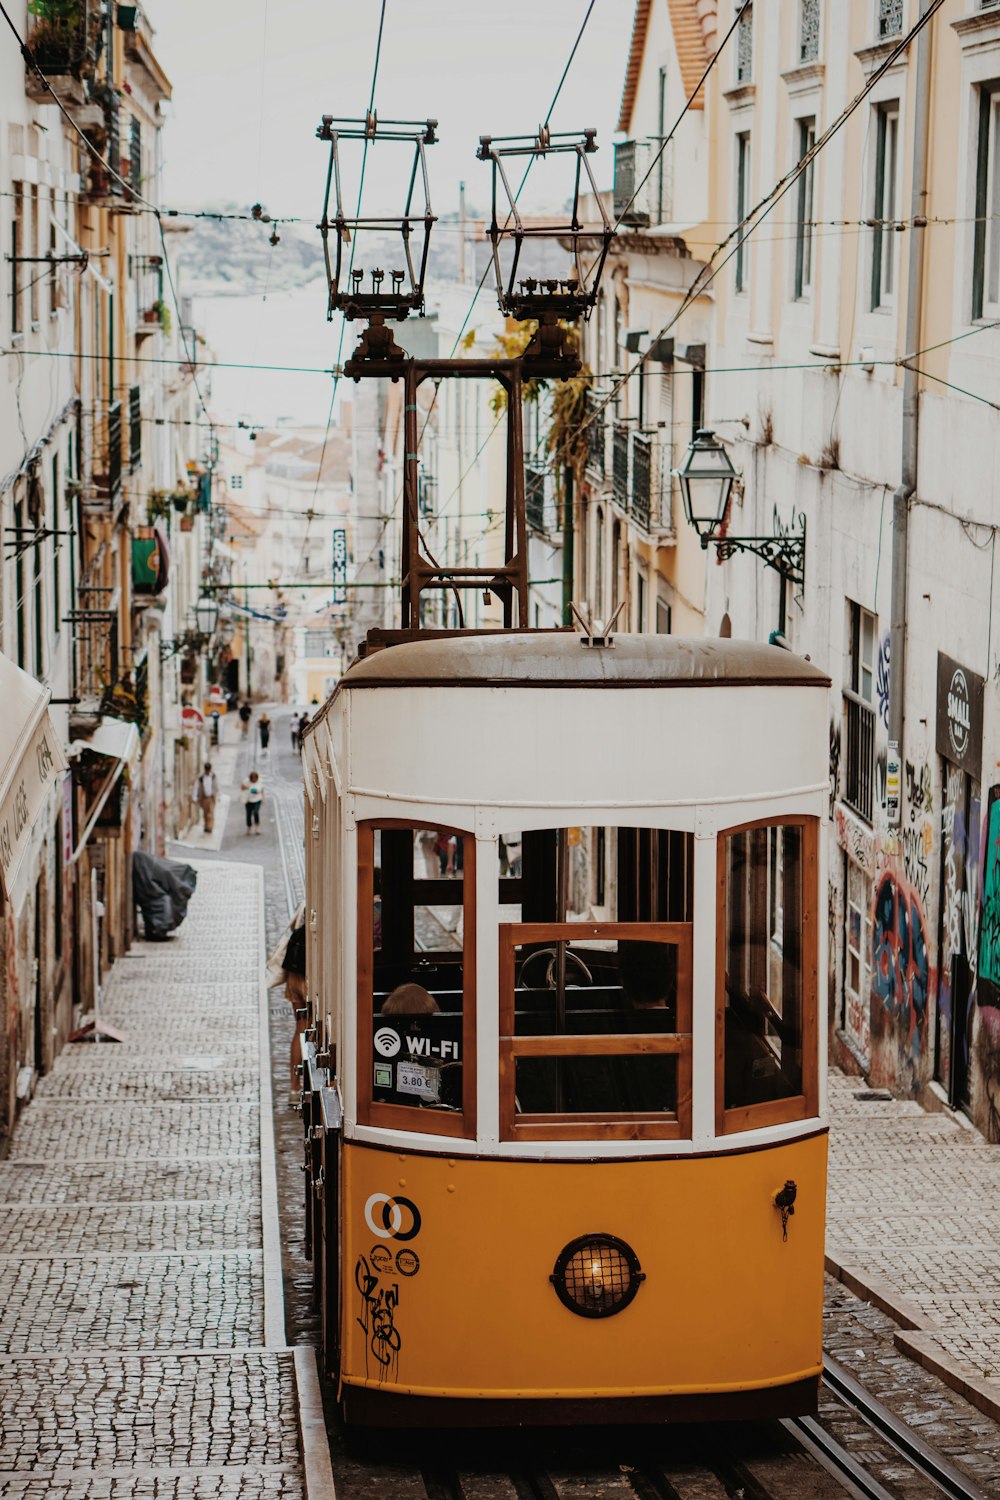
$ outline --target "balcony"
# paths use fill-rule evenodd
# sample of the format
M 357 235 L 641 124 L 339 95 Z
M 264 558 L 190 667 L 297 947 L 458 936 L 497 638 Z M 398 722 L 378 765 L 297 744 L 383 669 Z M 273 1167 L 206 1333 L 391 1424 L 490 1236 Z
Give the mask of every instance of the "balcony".
M 629 513 L 636 526 L 648 533 L 674 534 L 672 499 L 671 452 L 670 445 L 662 440 L 659 430 L 648 432 L 633 432 L 632 437 L 631 478 Z
M 87 98 L 87 83 L 95 74 L 101 41 L 102 11 L 100 0 L 36 0 L 27 45 L 35 66 L 27 66 L 26 91 L 28 97 L 39 102 L 51 102 L 53 96 L 65 106 L 82 106 Z
M 94 443 L 93 479 L 94 493 L 88 504 L 88 508 L 98 512 L 103 512 L 116 507 L 120 501 L 122 488 L 123 432 L 123 418 L 122 401 L 116 401 L 108 409 L 102 432 L 100 423 L 95 426 Z
M 139 386 L 132 386 L 129 391 L 129 464 L 132 471 L 136 470 L 141 464 L 142 458 L 142 434 L 141 395 Z
M 118 679 L 120 668 L 118 617 L 116 591 L 109 588 L 80 588 L 79 593 L 82 607 L 67 614 L 66 621 L 71 628 L 72 662 L 72 694 L 77 704 L 76 713 L 85 717 L 98 715 L 106 693 L 110 691 Z
M 868 823 L 872 822 L 874 799 L 875 736 L 875 709 L 852 692 L 844 691 L 846 723 L 846 755 L 844 801 Z
M 587 403 L 588 431 L 588 448 L 586 468 L 597 478 L 603 479 L 606 473 L 606 427 L 604 406 L 591 396 Z
M 525 497 L 526 519 L 528 530 L 537 533 L 545 533 L 549 530 L 546 521 L 545 490 L 545 471 L 536 467 L 525 465 Z
M 613 206 L 615 219 L 626 227 L 643 228 L 670 221 L 673 192 L 672 173 L 673 152 L 670 144 L 661 153 L 659 138 L 648 140 L 632 140 L 615 145 Z
M 630 438 L 628 425 L 617 422 L 613 430 L 612 449 L 612 498 L 621 509 L 628 511 L 629 446 Z

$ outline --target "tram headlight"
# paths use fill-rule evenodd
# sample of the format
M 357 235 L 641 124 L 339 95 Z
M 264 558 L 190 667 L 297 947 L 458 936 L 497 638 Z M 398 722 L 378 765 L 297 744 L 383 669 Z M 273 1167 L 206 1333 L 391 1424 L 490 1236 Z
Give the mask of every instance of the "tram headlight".
M 629 1305 L 645 1277 L 635 1253 L 624 1241 L 612 1235 L 600 1233 L 582 1236 L 570 1242 L 559 1255 L 550 1279 L 561 1302 L 571 1311 L 583 1317 L 601 1318 L 613 1315 Z

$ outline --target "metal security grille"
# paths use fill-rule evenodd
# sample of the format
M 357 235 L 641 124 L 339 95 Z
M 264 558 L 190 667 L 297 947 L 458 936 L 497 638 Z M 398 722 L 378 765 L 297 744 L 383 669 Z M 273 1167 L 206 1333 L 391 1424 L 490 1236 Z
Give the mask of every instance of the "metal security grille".
M 614 148 L 614 177 L 613 208 L 616 219 L 629 226 L 643 226 L 649 224 L 649 215 L 643 203 L 635 200 L 638 187 L 644 173 L 645 144 L 632 140 L 616 144 Z
M 633 441 L 632 466 L 631 512 L 636 521 L 643 529 L 648 530 L 650 523 L 652 487 L 652 444 L 650 439 L 640 434 L 635 434 Z
M 606 429 L 603 411 L 592 399 L 588 404 L 589 408 L 588 448 L 587 467 L 602 478 L 606 471 Z
M 527 526 L 531 530 L 542 533 L 545 529 L 545 472 L 526 465 L 525 472 L 525 502 Z
M 844 801 L 867 821 L 871 822 L 873 813 L 875 727 L 875 710 L 853 694 L 845 691 L 844 695 L 846 716 L 846 757 Z
M 109 497 L 113 499 L 120 495 L 121 488 L 123 419 L 122 412 L 122 404 L 120 400 L 111 406 L 108 417 L 108 479 Z
M 880 39 L 901 34 L 902 30 L 902 0 L 879 0 L 879 8 L 878 29 Z
M 134 470 L 141 464 L 142 446 L 141 399 L 140 386 L 131 386 L 129 392 L 129 455 L 130 467 Z
M 753 9 L 751 4 L 744 10 L 740 18 L 737 34 L 737 82 L 742 83 L 748 82 L 752 79 L 753 61 Z
M 141 193 L 143 184 L 142 161 L 142 128 L 141 121 L 134 115 L 131 120 L 131 129 L 129 163 L 129 186 L 133 196 Z
M 612 489 L 613 499 L 624 509 L 628 507 L 628 469 L 629 430 L 625 424 L 617 424 L 614 429 L 613 440 Z
M 820 24 L 820 0 L 801 0 L 800 21 L 800 61 L 807 62 L 816 60 L 819 54 Z
M 633 1300 L 644 1277 L 634 1252 L 625 1242 L 611 1235 L 595 1234 L 572 1241 L 559 1256 L 551 1280 L 560 1299 L 566 1307 L 584 1317 L 597 1318 L 607 1317 L 621 1310 Z

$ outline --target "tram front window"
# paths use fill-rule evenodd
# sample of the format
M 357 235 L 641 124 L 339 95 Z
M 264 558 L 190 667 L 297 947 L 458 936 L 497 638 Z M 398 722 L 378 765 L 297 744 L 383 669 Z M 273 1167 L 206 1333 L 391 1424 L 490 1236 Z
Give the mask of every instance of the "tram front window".
M 464 1134 L 472 1130 L 474 1066 L 465 1075 L 464 1060 L 473 1053 L 474 967 L 472 960 L 474 838 L 452 829 L 364 824 L 359 826 L 359 909 L 358 958 L 359 1048 L 359 1118 L 366 1122 L 435 1133 Z
M 817 834 L 814 819 L 750 827 L 720 837 L 720 921 L 724 934 L 724 960 L 718 980 L 723 1067 L 719 1127 L 725 1131 L 803 1117 L 815 1112 L 815 1019 L 817 968 L 817 936 L 815 890 L 817 875 Z

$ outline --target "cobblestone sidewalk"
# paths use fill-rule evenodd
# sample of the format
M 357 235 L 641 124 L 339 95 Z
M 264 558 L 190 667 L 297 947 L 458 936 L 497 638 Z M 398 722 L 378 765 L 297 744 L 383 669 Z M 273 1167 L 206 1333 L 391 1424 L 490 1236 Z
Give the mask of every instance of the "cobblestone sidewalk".
M 301 1500 L 305 1493 L 300 1451 L 295 1356 L 285 1345 L 269 1100 L 259 987 L 263 913 L 260 871 L 244 864 L 201 864 L 198 887 L 182 929 L 167 944 L 139 944 L 115 966 L 101 1012 L 127 1039 L 66 1047 L 17 1127 L 9 1159 L 0 1164 L 0 1496 L 84 1500 Z
M 1000 1414 L 1000 1151 L 947 1113 L 928 1113 L 914 1102 L 884 1099 L 866 1088 L 863 1079 L 833 1073 L 829 1079 L 830 1145 L 827 1252 L 828 1267 L 855 1290 L 895 1313 L 903 1331 L 896 1336 L 896 1344 L 995 1416 Z

